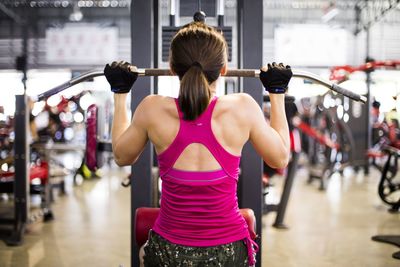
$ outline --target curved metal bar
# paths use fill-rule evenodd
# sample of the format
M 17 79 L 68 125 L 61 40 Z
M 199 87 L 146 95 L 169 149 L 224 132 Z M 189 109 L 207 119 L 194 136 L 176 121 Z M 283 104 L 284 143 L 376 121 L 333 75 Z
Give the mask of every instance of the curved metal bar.
M 98 76 L 103 76 L 104 74 L 103 70 L 93 70 L 88 72 L 87 72 L 75 77 L 68 81 L 62 84 L 51 89 L 40 94 L 35 97 L 31 97 L 34 102 L 43 100 L 49 97 L 67 89 L 75 85 Z
M 312 73 L 295 69 L 293 72 L 293 77 L 301 78 L 311 80 L 320 84 L 338 93 L 346 96 L 356 101 L 359 101 L 364 103 L 368 100 L 365 96 L 361 96 L 341 87 L 333 82 L 325 80 L 319 76 Z M 92 78 L 104 75 L 103 70 L 93 70 L 88 72 L 74 78 L 67 82 L 38 95 L 38 96 L 32 99 L 35 101 L 39 101 L 45 99 L 70 87 L 77 84 Z M 135 67 L 131 67 L 131 72 L 137 72 L 139 76 L 173 76 L 169 69 L 138 69 Z M 260 70 L 252 69 L 231 69 L 223 76 L 230 77 L 259 77 Z
M 328 81 L 324 79 L 319 76 L 309 72 L 298 70 L 293 70 L 293 77 L 303 78 L 306 79 L 311 80 L 320 84 L 328 88 L 333 91 L 346 96 L 356 101 L 359 101 L 363 103 L 366 103 L 367 99 L 366 97 L 352 92 L 330 81 Z

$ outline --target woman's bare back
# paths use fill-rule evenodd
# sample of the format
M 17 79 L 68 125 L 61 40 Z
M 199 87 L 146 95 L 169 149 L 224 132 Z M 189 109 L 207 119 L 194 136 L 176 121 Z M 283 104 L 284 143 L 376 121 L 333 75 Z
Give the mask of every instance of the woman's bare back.
M 234 155 L 240 156 L 243 146 L 249 137 L 249 125 L 239 113 L 240 107 L 240 98 L 243 98 L 243 94 L 233 94 L 219 97 L 213 112 L 211 123 L 214 135 L 220 144 L 230 153 Z M 150 122 L 148 130 L 148 135 L 155 148 L 158 155 L 167 149 L 173 141 L 177 135 L 180 127 L 178 113 L 174 99 L 169 97 L 155 96 L 153 98 L 155 106 L 149 117 Z M 193 143 L 186 148 L 175 163 L 174 168 L 182 170 L 193 171 L 207 171 L 221 169 L 220 165 L 205 146 L 197 143 Z

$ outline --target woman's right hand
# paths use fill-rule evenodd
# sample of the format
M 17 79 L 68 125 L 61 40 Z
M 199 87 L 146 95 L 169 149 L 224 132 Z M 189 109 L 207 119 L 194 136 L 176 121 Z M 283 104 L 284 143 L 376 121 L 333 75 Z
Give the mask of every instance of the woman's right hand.
M 291 69 L 289 65 L 284 66 L 284 63 L 276 64 L 274 61 L 272 64 L 268 64 L 260 69 L 260 79 L 265 89 L 271 94 L 283 94 L 287 92 L 288 84 L 293 74 Z

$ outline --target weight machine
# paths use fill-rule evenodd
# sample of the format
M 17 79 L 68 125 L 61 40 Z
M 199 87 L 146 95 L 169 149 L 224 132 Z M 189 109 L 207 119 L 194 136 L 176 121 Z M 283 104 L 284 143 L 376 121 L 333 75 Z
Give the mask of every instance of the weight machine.
M 158 0 L 149 1 L 139 0 L 131 3 L 132 61 L 137 65 L 145 68 L 136 70 L 141 77 L 137 80 L 134 87 L 141 90 L 132 89 L 132 96 L 131 107 L 134 111 L 143 98 L 152 93 L 155 82 L 149 77 L 154 76 L 171 75 L 170 70 L 157 69 L 158 65 L 157 58 L 158 48 L 157 44 L 158 34 L 158 6 Z M 250 79 L 259 76 L 259 70 L 248 69 L 262 66 L 262 42 L 253 42 L 262 38 L 262 9 L 263 1 L 259 0 L 249 3 L 249 1 L 239 0 L 237 5 L 238 17 L 238 45 L 239 49 L 238 64 L 239 70 L 229 70 L 226 76 L 244 77 L 249 79 L 239 80 L 240 91 L 248 93 L 261 105 L 263 98 L 263 91 L 259 79 Z M 256 217 L 256 229 L 261 241 L 262 191 L 261 179 L 262 175 L 262 160 L 248 143 L 243 149 L 241 166 L 242 174 L 239 180 L 238 193 L 239 205 L 253 210 Z M 140 158 L 132 167 L 132 171 L 138 179 L 131 179 L 131 208 L 135 212 L 140 207 L 153 207 L 152 184 L 153 150 L 149 143 L 142 153 Z M 325 81 L 316 75 L 298 70 L 294 70 L 294 76 L 315 81 L 339 93 L 344 94 L 357 101 L 365 102 L 364 97 L 353 93 L 329 81 Z M 96 70 L 77 77 L 36 97 L 35 101 L 39 101 L 68 88 L 87 79 L 102 75 L 102 71 Z M 134 212 L 132 214 L 131 244 L 132 250 L 131 266 L 138 266 L 138 248 L 136 241 L 134 219 Z M 261 253 L 257 253 L 257 266 L 261 266 Z M 26 222 L 21 219 L 22 225 Z M 258 243 L 261 251 L 261 242 Z M 26 121 L 23 125 L 27 128 Z M 25 180 L 22 176 L 19 180 Z M 28 154 L 26 149 L 24 154 Z M 21 210 L 23 215 L 25 210 Z M 245 180 L 247 182 L 239 182 Z

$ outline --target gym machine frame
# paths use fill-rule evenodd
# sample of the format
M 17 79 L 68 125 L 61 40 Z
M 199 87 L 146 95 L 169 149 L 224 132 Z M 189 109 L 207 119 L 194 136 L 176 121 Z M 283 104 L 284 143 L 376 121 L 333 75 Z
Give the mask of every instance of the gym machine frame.
M 17 58 L 17 62 L 20 61 L 20 69 L 23 75 L 22 81 L 24 88 L 24 93 L 21 95 L 16 95 L 15 102 L 16 105 L 14 127 L 15 134 L 14 147 L 14 162 L 15 168 L 13 189 L 14 193 L 14 211 L 13 218 L 0 218 L 0 224 L 5 225 L 12 224 L 12 229 L 9 235 L 4 237 L 5 243 L 10 246 L 14 246 L 21 245 L 23 241 L 23 237 L 29 218 L 29 205 L 30 199 L 29 192 L 29 170 L 28 166 L 30 156 L 27 135 L 29 113 L 27 105 L 27 97 L 25 93 L 26 89 L 28 53 L 28 41 L 30 26 L 29 17 L 24 14 L 24 18 L 12 10 L 7 8 L 4 4 L 0 3 L 0 10 L 13 20 L 17 25 L 21 27 L 23 35 L 22 50 L 22 55 Z
M 12 219 L 0 218 L 0 224 L 12 224 L 12 229 L 7 237 L 5 236 L 4 240 L 7 245 L 12 246 L 20 245 L 23 240 L 23 236 L 28 222 L 29 212 L 29 203 L 30 199 L 28 190 L 29 172 L 28 164 L 29 160 L 29 151 L 27 139 L 28 117 L 29 112 L 26 103 L 28 102 L 25 94 L 21 95 L 16 95 L 16 106 L 14 127 L 15 131 L 14 150 L 14 161 L 15 169 L 13 190 L 14 192 L 14 213 Z
M 264 196 L 263 214 L 267 214 L 271 212 L 276 212 L 275 220 L 272 226 L 279 229 L 287 229 L 289 228 L 284 222 L 285 215 L 295 175 L 298 165 L 298 161 L 300 156 L 301 150 L 301 144 L 300 140 L 299 131 L 296 126 L 291 128 L 289 125 L 289 129 L 291 147 L 290 160 L 286 168 L 282 191 L 281 195 L 278 202 L 273 204 L 265 203 L 265 197 L 267 197 L 268 193 L 263 192 Z M 285 96 L 285 110 L 287 105 L 294 104 L 295 98 L 292 96 Z M 264 95 L 264 102 L 269 102 L 270 100 L 269 95 Z M 286 114 L 288 122 L 290 124 L 289 120 L 293 118 L 288 116 L 290 114 Z
M 381 199 L 387 204 L 391 206 L 389 212 L 396 213 L 400 212 L 400 196 L 396 201 L 395 199 L 389 200 L 390 194 L 395 193 L 400 191 L 400 183 L 393 182 L 395 177 L 398 170 L 398 162 L 400 155 L 400 149 L 395 147 L 387 146 L 383 149 L 385 154 L 387 154 L 387 159 L 382 171 L 381 177 L 378 188 L 378 192 Z M 378 235 L 372 236 L 372 240 L 385 243 L 392 244 L 396 246 L 400 247 L 400 235 L 395 234 L 393 235 Z M 400 251 L 398 251 L 394 253 L 393 252 L 392 257 L 396 259 L 400 259 Z
M 158 67 L 158 48 L 157 43 L 159 38 L 158 33 L 158 0 L 150 1 L 139 0 L 131 2 L 131 22 L 132 56 L 131 62 L 143 67 Z M 262 36 L 262 0 L 250 1 L 239 0 L 237 9 L 238 19 L 238 67 L 243 69 L 262 65 L 262 44 L 255 44 L 254 40 Z M 243 185 L 238 187 L 242 192 L 238 192 L 240 205 L 254 209 L 257 219 L 257 233 L 261 235 L 261 163 L 261 159 L 246 145 L 243 153 L 242 170 L 246 177 L 252 178 Z M 149 143 L 139 159 L 132 167 L 132 174 L 141 179 L 132 179 L 131 194 L 131 207 L 132 211 L 139 207 L 150 207 L 152 202 L 151 185 L 151 166 L 153 162 L 153 150 Z M 136 80 L 135 86 L 141 90 L 132 90 L 131 106 L 133 111 L 143 98 L 153 93 L 153 88 L 157 81 L 146 77 Z M 245 79 L 238 84 L 260 104 L 262 100 L 262 91 L 260 83 L 254 79 Z M 52 95 L 87 79 L 103 75 L 102 71 L 97 70 L 75 78 L 64 84 L 52 89 Z M 135 242 L 134 223 L 134 212 L 132 212 L 131 245 L 131 266 L 138 266 L 138 248 Z M 310 73 L 305 74 L 294 70 L 294 76 L 310 79 L 322 84 L 332 89 L 337 89 L 335 84 L 325 81 Z M 256 77 L 259 73 L 258 69 L 248 71 L 240 71 L 233 76 L 241 77 Z M 139 70 L 139 76 L 147 76 L 154 75 L 150 69 Z M 43 93 L 35 99 L 39 100 L 51 96 L 51 93 Z M 171 75 L 170 70 L 164 70 L 157 75 Z M 261 266 L 261 251 L 257 256 L 257 266 Z M 363 97 L 353 94 L 358 101 L 364 101 Z M 260 166 L 254 170 L 255 161 L 259 160 Z M 259 196 L 252 197 L 257 190 L 260 189 Z M 243 195 L 253 199 L 241 199 Z M 229 70 L 227 75 L 231 74 L 233 70 Z M 259 90 L 253 90 L 249 88 L 259 88 Z M 256 179 L 258 173 L 260 178 Z

